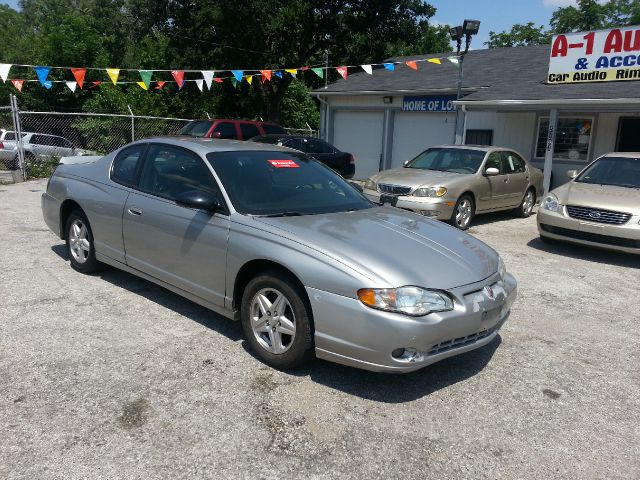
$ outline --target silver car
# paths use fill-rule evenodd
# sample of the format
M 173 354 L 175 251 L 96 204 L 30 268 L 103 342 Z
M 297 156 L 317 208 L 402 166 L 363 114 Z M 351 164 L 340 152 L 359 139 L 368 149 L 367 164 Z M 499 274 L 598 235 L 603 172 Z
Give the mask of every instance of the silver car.
M 60 136 L 28 132 L 22 132 L 22 139 L 25 161 L 30 162 L 40 159 L 44 159 L 52 157 L 59 157 L 83 155 L 91 154 L 93 152 L 75 147 L 70 141 Z M 16 136 L 15 132 L 8 131 L 4 134 L 4 138 L 0 143 L 0 160 L 10 169 L 17 168 L 18 154 Z
M 45 223 L 65 241 L 72 268 L 84 273 L 94 272 L 106 263 L 149 280 L 229 318 L 240 320 L 250 346 L 261 360 L 276 368 L 294 368 L 313 356 L 373 371 L 407 372 L 490 343 L 507 318 L 516 295 L 516 283 L 495 251 L 480 241 L 449 226 L 403 210 L 375 205 L 332 170 L 302 153 L 283 147 L 245 142 L 179 138 L 157 138 L 136 142 L 98 160 L 59 165 L 41 199 Z
M 532 166 L 518 153 L 509 149 L 494 147 L 444 145 L 430 148 L 423 152 L 400 168 L 380 172 L 366 181 L 363 193 L 373 201 L 413 211 L 429 217 L 451 222 L 455 226 L 463 230 L 468 228 L 476 214 L 507 210 L 514 210 L 518 216 L 527 217 L 531 215 L 537 197 L 543 193 L 543 176 L 540 170 Z

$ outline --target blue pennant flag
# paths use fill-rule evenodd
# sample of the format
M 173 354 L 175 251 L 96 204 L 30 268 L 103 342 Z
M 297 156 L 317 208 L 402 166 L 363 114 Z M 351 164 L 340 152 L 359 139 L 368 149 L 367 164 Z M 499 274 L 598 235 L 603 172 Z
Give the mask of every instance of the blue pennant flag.
M 276 71 L 272 72 L 278 77 L 281 78 L 283 78 L 283 72 L 281 71 Z
M 41 84 L 47 89 L 51 89 L 52 87 L 52 82 L 48 80 Z
M 47 78 L 50 71 L 50 67 L 36 66 L 34 69 L 41 84 L 43 86 L 47 88 L 51 88 L 52 85 L 50 81 L 47 81 Z
M 392 63 L 384 63 L 384 68 L 388 70 L 393 71 L 395 70 L 395 65 Z
M 243 77 L 244 75 L 244 71 L 242 70 L 232 70 L 232 72 L 235 78 L 238 82 L 242 82 Z

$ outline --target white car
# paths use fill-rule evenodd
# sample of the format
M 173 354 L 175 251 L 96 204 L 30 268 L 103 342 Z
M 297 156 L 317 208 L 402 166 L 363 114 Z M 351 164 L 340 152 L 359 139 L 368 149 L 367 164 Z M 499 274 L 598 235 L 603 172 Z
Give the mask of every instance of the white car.
M 89 155 L 93 153 L 87 150 L 77 148 L 68 140 L 60 136 L 28 132 L 22 132 L 22 139 L 24 150 L 25 161 L 32 161 L 39 158 L 72 156 L 83 155 Z M 0 162 L 4 162 L 8 169 L 15 169 L 17 166 L 17 137 L 15 131 L 1 131 L 0 140 Z

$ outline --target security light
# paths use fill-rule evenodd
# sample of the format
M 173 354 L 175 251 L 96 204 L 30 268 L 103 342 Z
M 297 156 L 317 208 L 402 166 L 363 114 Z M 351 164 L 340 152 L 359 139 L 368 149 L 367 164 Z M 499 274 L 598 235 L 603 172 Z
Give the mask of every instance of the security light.
M 480 23 L 482 23 L 478 20 L 473 20 L 465 19 L 463 23 L 462 29 L 462 33 L 467 36 L 472 35 L 476 35 L 479 31 Z
M 449 29 L 450 36 L 453 41 L 460 41 L 463 37 L 463 27 L 461 26 L 457 26 Z

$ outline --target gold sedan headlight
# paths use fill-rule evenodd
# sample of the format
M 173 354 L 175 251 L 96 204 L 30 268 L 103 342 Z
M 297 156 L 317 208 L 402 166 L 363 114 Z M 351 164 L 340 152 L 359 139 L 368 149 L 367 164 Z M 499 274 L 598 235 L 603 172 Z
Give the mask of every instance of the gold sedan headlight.
M 377 184 L 371 179 L 367 179 L 365 183 L 364 188 L 370 190 L 377 190 Z
M 444 196 L 447 192 L 447 188 L 441 186 L 439 187 L 425 187 L 419 188 L 414 191 L 413 196 L 422 197 L 431 197 L 436 198 Z

